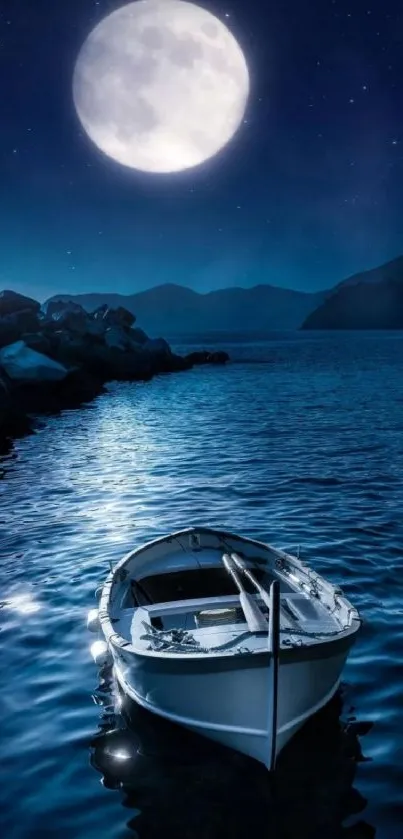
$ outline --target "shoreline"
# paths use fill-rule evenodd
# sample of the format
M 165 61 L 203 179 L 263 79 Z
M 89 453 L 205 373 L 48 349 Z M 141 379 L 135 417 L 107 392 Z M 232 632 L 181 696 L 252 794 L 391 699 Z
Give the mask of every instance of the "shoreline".
M 105 392 L 105 385 L 114 381 L 148 381 L 157 375 L 185 371 L 202 364 L 225 364 L 230 358 L 223 350 L 212 352 L 203 350 L 183 356 L 174 353 L 164 338 L 151 338 L 141 329 L 135 326 L 136 317 L 122 306 L 115 310 L 104 306 L 90 313 L 75 303 L 51 302 L 42 309 L 39 302 L 9 290 L 0 292 L 0 455 L 7 454 L 14 440 L 35 432 L 36 422 L 32 415 L 56 415 L 65 409 L 78 408 Z

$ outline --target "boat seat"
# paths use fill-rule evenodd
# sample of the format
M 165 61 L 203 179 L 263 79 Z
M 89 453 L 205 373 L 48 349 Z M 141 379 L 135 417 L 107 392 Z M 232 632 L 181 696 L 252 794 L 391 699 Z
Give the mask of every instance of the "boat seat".
M 233 594 L 229 596 L 196 599 L 162 603 L 141 607 L 127 611 L 130 622 L 129 637 L 136 648 L 141 650 L 149 648 L 149 641 L 143 637 L 147 632 L 146 627 L 149 623 L 151 632 L 153 627 L 161 628 L 165 630 L 180 629 L 191 631 L 196 637 L 198 633 L 208 632 L 215 633 L 225 631 L 228 625 L 219 620 L 217 625 L 200 627 L 197 620 L 198 614 L 217 609 L 232 610 L 235 614 L 239 608 L 239 596 Z M 156 620 L 162 621 L 161 625 L 156 626 Z M 238 632 L 235 622 L 233 629 Z
M 299 626 L 305 631 L 315 634 L 333 632 L 337 627 L 337 622 L 334 617 L 325 608 L 322 604 L 311 600 L 303 595 L 296 595 L 287 597 L 281 600 L 283 606 L 282 615 L 282 625 L 286 628 L 295 628 L 295 626 Z
M 286 597 L 284 599 L 289 611 L 295 616 L 297 620 L 308 621 L 317 620 L 322 618 L 322 614 L 318 610 L 315 604 L 310 599 L 301 595 L 291 599 Z
M 232 579 L 223 567 L 202 568 L 188 569 L 168 573 L 151 575 L 132 582 L 132 593 L 136 604 L 140 606 L 199 598 L 207 598 L 233 595 L 238 592 Z M 247 580 L 243 580 L 244 589 L 251 594 L 257 593 L 252 584 Z M 265 578 L 265 570 L 258 569 L 253 572 L 260 583 Z

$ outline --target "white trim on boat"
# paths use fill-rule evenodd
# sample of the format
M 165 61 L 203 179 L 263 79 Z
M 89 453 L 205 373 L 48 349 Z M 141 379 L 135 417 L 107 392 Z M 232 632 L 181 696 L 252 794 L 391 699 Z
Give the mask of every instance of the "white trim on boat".
M 220 731 L 243 734 L 261 737 L 262 736 L 267 737 L 267 730 L 253 729 L 216 723 L 209 723 L 182 716 L 163 709 L 159 706 L 146 700 L 138 694 L 128 682 L 123 677 L 115 662 L 114 669 L 117 678 L 123 690 L 127 692 L 132 699 L 146 709 L 152 712 L 157 713 L 167 719 L 180 725 L 194 727 L 206 730 Z
M 123 690 L 137 703 L 147 710 L 158 714 L 173 722 L 183 726 L 199 728 L 204 730 L 221 731 L 259 737 L 267 737 L 268 731 L 264 729 L 254 729 L 216 723 L 209 723 L 182 716 L 165 710 L 141 697 L 124 678 L 115 662 L 114 667 L 114 671 L 117 679 Z M 316 713 L 330 701 L 338 689 L 340 684 L 341 678 L 339 678 L 328 693 L 317 703 L 307 711 L 280 727 L 277 733 L 280 735 L 293 728 L 301 725 L 309 718 Z

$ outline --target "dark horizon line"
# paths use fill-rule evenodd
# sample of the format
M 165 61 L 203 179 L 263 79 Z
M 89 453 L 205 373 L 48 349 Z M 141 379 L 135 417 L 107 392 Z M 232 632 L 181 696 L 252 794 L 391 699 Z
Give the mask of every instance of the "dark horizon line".
M 251 291 L 255 289 L 264 287 L 282 291 L 286 291 L 306 295 L 316 295 L 325 293 L 335 287 L 334 286 L 316 291 L 309 291 L 282 286 L 277 286 L 270 283 L 258 283 L 252 286 L 225 286 L 221 288 L 213 289 L 204 292 L 178 283 L 165 282 L 136 291 L 130 292 L 109 291 L 105 290 L 101 291 L 59 292 L 45 299 L 45 301 L 59 297 L 90 297 L 106 295 L 115 295 L 124 298 L 129 298 L 155 290 L 169 287 L 189 291 L 199 296 L 205 297 L 211 294 L 216 294 L 225 291 Z
M 59 292 L 47 298 L 41 302 L 45 304 L 48 300 L 60 297 L 87 297 L 107 295 L 116 295 L 123 298 L 129 298 L 155 290 L 170 287 L 190 291 L 199 296 L 204 297 L 224 291 L 251 291 L 255 289 L 264 287 L 280 291 L 286 291 L 298 294 L 315 296 L 326 294 L 338 288 L 341 284 L 346 283 L 359 276 L 364 275 L 388 266 L 400 260 L 403 262 L 403 255 L 400 255 L 373 268 L 369 268 L 353 273 L 346 278 L 331 286 L 315 290 L 307 290 L 297 289 L 286 286 L 280 286 L 270 283 L 257 283 L 252 286 L 228 286 L 203 292 L 181 284 L 168 282 L 160 284 L 136 291 L 126 293 L 117 291 L 101 291 Z

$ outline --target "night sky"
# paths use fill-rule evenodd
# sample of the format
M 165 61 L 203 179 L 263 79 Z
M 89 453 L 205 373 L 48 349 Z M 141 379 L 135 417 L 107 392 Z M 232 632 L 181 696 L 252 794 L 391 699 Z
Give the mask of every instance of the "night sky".
M 227 286 L 267 283 L 304 290 L 325 289 L 355 272 L 374 266 L 403 253 L 403 3 L 386 0 L 213 0 L 201 4 L 227 24 L 243 48 L 251 72 L 251 93 L 245 120 L 235 138 L 212 161 L 178 174 L 160 175 L 136 172 L 118 164 L 100 153 L 82 130 L 72 101 L 72 76 L 77 55 L 88 33 L 104 16 L 124 4 L 118 0 L 0 0 L 0 218 L 1 240 L 0 285 L 44 298 L 58 292 L 111 291 L 130 293 L 170 281 L 204 291 Z

